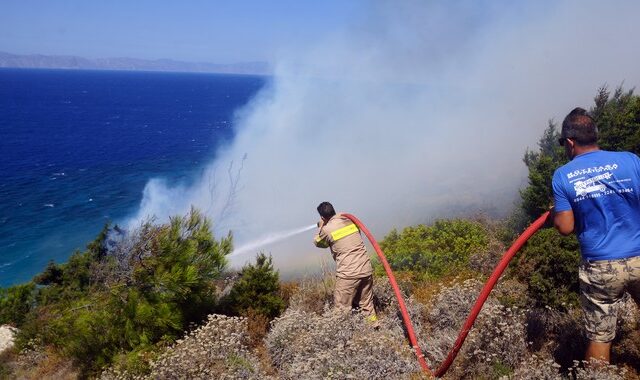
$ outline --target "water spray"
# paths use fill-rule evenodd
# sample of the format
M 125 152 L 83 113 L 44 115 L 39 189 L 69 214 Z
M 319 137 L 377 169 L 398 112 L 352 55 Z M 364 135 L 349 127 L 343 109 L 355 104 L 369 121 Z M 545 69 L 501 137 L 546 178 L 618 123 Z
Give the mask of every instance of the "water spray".
M 316 223 L 312 225 L 291 230 L 284 231 L 272 233 L 263 236 L 253 241 L 247 243 L 235 249 L 229 256 L 240 254 L 260 248 L 270 244 L 278 242 L 310 230 L 317 227 Z

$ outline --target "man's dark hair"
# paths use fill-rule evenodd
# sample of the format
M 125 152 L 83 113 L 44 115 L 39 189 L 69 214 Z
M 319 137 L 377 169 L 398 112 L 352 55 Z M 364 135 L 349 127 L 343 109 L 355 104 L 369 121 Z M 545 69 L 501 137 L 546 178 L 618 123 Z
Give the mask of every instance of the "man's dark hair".
M 320 203 L 317 208 L 317 210 L 321 217 L 326 218 L 324 219 L 329 219 L 335 215 L 336 213 L 331 203 L 325 201 L 325 202 Z
M 562 125 L 561 137 L 574 140 L 578 145 L 583 146 L 596 145 L 598 138 L 598 130 L 595 122 L 585 109 L 578 107 L 570 112 L 565 118 Z

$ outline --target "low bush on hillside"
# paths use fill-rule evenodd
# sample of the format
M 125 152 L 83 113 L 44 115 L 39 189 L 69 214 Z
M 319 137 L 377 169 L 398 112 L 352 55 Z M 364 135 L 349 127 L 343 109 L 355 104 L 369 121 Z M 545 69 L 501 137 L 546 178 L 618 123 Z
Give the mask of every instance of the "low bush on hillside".
M 228 295 L 227 295 L 220 300 L 219 310 L 238 316 L 247 316 L 250 312 L 262 315 L 266 317 L 270 320 L 278 316 L 285 309 L 285 303 L 280 294 L 280 289 L 279 274 L 274 268 L 272 262 L 272 258 L 262 253 L 257 255 L 255 264 L 248 264 L 243 267 L 239 275 L 239 279 L 234 284 Z
M 44 379 L 67 380 L 75 380 L 80 378 L 80 374 L 70 358 L 64 356 L 52 349 L 46 349 L 42 347 L 31 347 L 33 348 L 24 349 L 19 352 L 12 350 L 6 351 L 0 354 L 0 379 Z
M 33 307 L 35 302 L 34 296 L 35 284 L 31 283 L 27 283 L 27 284 L 14 286 L 6 289 L 0 287 L 0 325 L 5 324 L 21 325 L 24 322 L 27 315 Z
M 564 237 L 553 229 L 542 229 L 528 241 L 511 265 L 511 273 L 519 280 L 528 285 L 528 294 L 538 308 L 548 306 L 553 308 L 565 310 L 578 305 L 578 294 L 579 290 L 578 273 L 580 258 L 577 239 L 573 236 Z
M 411 271 L 419 274 L 424 278 L 429 279 L 438 278 L 468 266 L 470 256 L 475 252 L 487 249 L 489 239 L 486 229 L 478 222 L 461 219 L 437 221 L 432 226 L 420 225 L 405 228 L 400 233 L 394 229 L 381 241 L 380 245 L 389 263 L 394 270 L 401 271 Z M 376 273 L 381 273 L 379 266 Z
M 169 347 L 156 359 L 152 362 L 150 374 L 138 378 L 152 379 L 271 379 L 260 366 L 260 360 L 249 351 L 248 341 L 247 322 L 245 318 L 223 316 L 214 314 L 209 316 L 207 320 L 203 325 L 192 331 Z M 129 379 L 133 377 L 132 373 L 119 369 L 113 368 L 101 373 L 101 380 Z
M 327 275 L 325 276 L 319 276 L 315 278 L 306 278 L 299 280 L 296 287 L 296 291 L 291 294 L 289 300 L 289 308 L 293 308 L 309 312 L 322 313 L 327 306 L 333 304 L 333 291 L 335 283 L 335 275 Z
M 16 287 L 9 289 L 0 301 L 13 304 L 29 304 L 29 308 L 11 308 L 19 313 L 10 320 L 21 328 L 17 343 L 22 347 L 33 341 L 55 348 L 65 355 L 74 358 L 86 376 L 115 361 L 124 362 L 141 371 L 146 371 L 146 363 L 157 348 L 169 344 L 186 330 L 190 323 L 202 321 L 215 308 L 216 290 L 212 281 L 220 275 L 226 264 L 225 256 L 232 250 L 231 235 L 216 241 L 210 231 L 210 224 L 198 211 L 192 210 L 186 217 L 173 217 L 168 224 L 156 225 L 149 222 L 127 235 L 104 231 L 83 253 L 74 253 L 66 264 L 51 264 L 36 279 L 38 286 Z
M 496 378 L 513 372 L 523 358 L 528 355 L 524 311 L 516 307 L 507 307 L 501 304 L 494 298 L 489 298 L 478 317 L 447 377 L 454 378 Z M 478 296 L 483 283 L 476 280 L 466 280 L 442 289 L 437 297 L 428 308 L 429 312 L 427 318 L 429 339 L 427 339 L 427 350 L 437 363 L 441 363 L 453 347 L 461 328 Z
M 584 322 L 582 309 L 578 307 L 562 311 L 546 307 L 527 309 L 527 339 L 530 343 L 530 348 L 533 352 L 546 351 L 562 367 L 563 371 L 567 371 L 574 365 L 574 361 L 582 359 L 588 342 L 584 334 Z M 618 318 L 616 336 L 612 345 L 612 362 L 634 366 L 636 370 L 640 370 L 640 335 L 638 331 L 640 316 L 640 311 L 632 299 L 626 296 L 623 300 Z
M 274 320 L 271 330 L 266 339 L 266 343 L 274 364 L 282 379 L 344 379 L 348 378 L 365 379 L 407 378 L 412 374 L 418 374 L 420 370 L 410 347 L 405 344 L 402 330 L 385 325 L 378 331 L 367 325 L 362 315 L 329 308 L 323 315 L 289 308 L 281 317 Z

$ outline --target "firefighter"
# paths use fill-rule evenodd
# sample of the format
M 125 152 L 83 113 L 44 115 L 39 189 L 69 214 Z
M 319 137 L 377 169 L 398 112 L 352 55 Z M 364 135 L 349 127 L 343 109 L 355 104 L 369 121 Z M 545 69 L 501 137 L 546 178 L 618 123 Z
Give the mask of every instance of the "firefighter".
M 373 269 L 363 241 L 356 225 L 348 218 L 336 213 L 330 202 L 323 202 L 316 208 L 321 217 L 314 240 L 316 246 L 322 248 L 330 248 L 333 258 L 336 263 L 336 277 L 334 295 L 334 302 L 336 307 L 349 310 L 353 307 L 359 307 L 368 320 L 374 327 L 378 329 L 378 322 L 373 303 Z

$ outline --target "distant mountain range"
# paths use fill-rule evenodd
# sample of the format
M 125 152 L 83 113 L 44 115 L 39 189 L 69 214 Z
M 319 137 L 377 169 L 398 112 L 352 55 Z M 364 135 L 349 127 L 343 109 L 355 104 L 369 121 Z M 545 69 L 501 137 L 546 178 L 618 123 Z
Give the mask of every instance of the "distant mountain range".
M 194 72 L 241 74 L 266 75 L 271 74 L 271 68 L 267 62 L 243 62 L 228 64 L 221 64 L 177 61 L 168 59 L 149 60 L 130 58 L 102 58 L 92 59 L 76 56 L 38 55 L 17 55 L 4 52 L 0 52 L 0 68 L 37 68 L 70 69 L 117 70 L 140 71 Z

